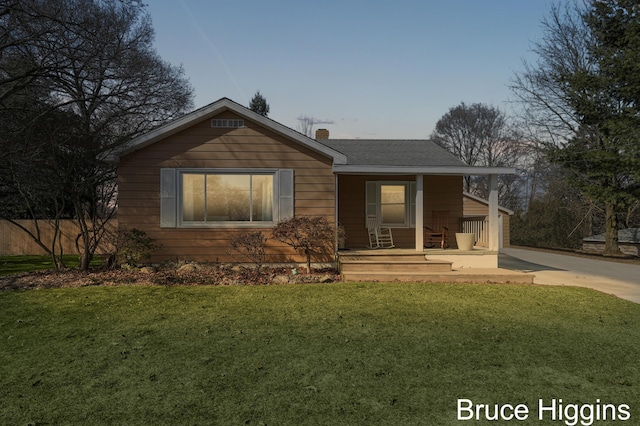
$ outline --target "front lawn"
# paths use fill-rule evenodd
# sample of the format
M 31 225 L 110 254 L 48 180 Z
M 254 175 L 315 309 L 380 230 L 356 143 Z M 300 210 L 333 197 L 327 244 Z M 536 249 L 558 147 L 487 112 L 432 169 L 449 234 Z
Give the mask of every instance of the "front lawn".
M 476 403 L 525 404 L 532 411 L 529 421 L 512 423 L 565 425 L 565 421 L 537 420 L 538 402 L 562 399 L 564 404 L 630 404 L 631 420 L 621 424 L 637 424 L 640 417 L 640 305 L 586 289 L 532 286 L 341 283 L 273 286 L 195 287 L 125 286 L 71 288 L 0 292 L 0 424 L 255 425 L 422 425 L 497 424 L 483 421 L 456 421 L 457 398 L 468 398 Z
M 36 255 L 14 255 L 12 256 L 0 256 L 0 276 L 26 272 L 31 272 L 41 270 L 49 270 L 55 267 L 53 262 L 50 256 Z M 79 255 L 65 255 L 62 257 L 65 265 L 70 268 L 78 267 L 79 262 Z M 99 256 L 95 256 L 91 263 L 93 267 L 101 265 L 101 259 Z

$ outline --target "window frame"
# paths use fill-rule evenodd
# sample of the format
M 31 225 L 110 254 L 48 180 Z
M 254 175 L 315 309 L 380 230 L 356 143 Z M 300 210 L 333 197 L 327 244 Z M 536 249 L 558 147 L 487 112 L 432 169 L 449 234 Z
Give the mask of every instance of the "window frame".
M 176 168 L 177 176 L 177 228 L 269 228 L 274 226 L 278 219 L 279 207 L 279 169 L 271 168 L 247 169 L 230 169 L 208 168 Z M 184 215 L 183 208 L 184 197 L 183 188 L 183 180 L 185 174 L 195 174 L 205 176 L 205 182 L 207 175 L 252 175 L 273 176 L 272 201 L 272 220 L 268 221 L 255 221 L 251 220 L 243 221 L 206 221 L 206 212 L 204 221 L 187 221 L 183 220 Z M 206 183 L 203 191 L 205 196 L 204 201 L 206 206 Z M 250 193 L 250 199 L 254 196 Z
M 365 196 L 365 219 L 374 209 L 376 217 L 380 220 L 380 226 L 392 228 L 415 228 L 416 190 L 416 185 L 415 181 L 386 180 L 374 181 L 366 181 Z M 403 223 L 386 223 L 382 221 L 382 204 L 381 187 L 386 186 L 404 186 L 405 196 L 405 217 Z M 375 185 L 375 195 L 374 200 L 371 200 L 370 185 Z

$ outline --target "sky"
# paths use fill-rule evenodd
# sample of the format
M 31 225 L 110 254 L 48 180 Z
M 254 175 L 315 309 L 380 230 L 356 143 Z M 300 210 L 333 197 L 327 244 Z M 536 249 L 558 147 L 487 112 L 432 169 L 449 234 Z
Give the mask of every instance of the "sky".
M 265 97 L 270 106 L 269 118 L 298 130 L 298 117 L 304 115 L 328 122 L 315 127 L 328 129 L 332 138 L 391 139 L 427 139 L 434 129 L 436 122 L 452 108 L 461 104 L 481 103 L 499 108 L 509 115 L 514 107 L 512 94 L 508 86 L 515 72 L 523 70 L 522 61 L 536 62 L 531 45 L 542 36 L 541 22 L 553 4 L 563 0 L 314 0 L 146 0 L 156 34 L 155 47 L 165 61 L 181 66 L 194 89 L 196 109 L 225 97 L 247 106 L 257 90 Z

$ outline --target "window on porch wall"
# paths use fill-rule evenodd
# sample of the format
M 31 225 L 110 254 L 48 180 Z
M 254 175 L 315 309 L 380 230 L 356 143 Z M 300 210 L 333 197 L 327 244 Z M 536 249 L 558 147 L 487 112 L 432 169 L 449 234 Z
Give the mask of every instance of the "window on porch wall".
M 368 181 L 366 184 L 366 216 L 374 216 L 380 220 L 381 225 L 391 227 L 406 228 L 415 227 L 415 209 L 416 189 L 415 182 L 393 181 Z

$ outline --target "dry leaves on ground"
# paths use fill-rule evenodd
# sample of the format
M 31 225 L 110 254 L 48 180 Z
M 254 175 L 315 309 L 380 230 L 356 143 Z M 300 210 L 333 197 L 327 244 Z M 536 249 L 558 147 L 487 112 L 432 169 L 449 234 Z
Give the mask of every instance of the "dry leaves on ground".
M 339 281 L 339 276 L 334 269 L 326 269 L 315 271 L 311 274 L 292 274 L 291 268 L 263 268 L 260 272 L 250 268 L 202 265 L 198 264 L 187 264 L 194 266 L 177 268 L 173 267 L 145 268 L 81 271 L 73 269 L 42 271 L 12 275 L 0 277 L 0 290 L 17 290 L 96 286 L 135 285 L 148 285 L 169 286 L 182 285 L 186 286 L 203 285 L 261 285 L 291 283 L 314 283 Z

